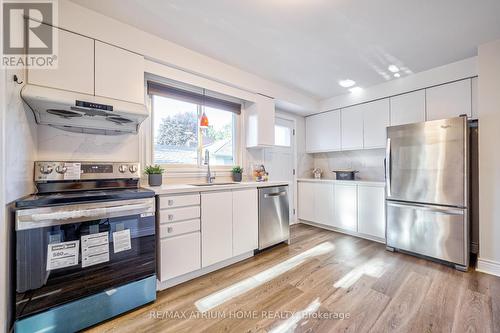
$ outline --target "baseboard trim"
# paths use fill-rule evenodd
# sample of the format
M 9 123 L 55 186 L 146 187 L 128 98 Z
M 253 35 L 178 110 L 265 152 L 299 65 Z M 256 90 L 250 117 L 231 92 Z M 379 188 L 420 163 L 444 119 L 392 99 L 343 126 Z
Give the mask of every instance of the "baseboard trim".
M 498 276 L 500 277 L 500 263 L 491 260 L 478 258 L 477 263 L 476 271 L 477 271 L 493 275 Z

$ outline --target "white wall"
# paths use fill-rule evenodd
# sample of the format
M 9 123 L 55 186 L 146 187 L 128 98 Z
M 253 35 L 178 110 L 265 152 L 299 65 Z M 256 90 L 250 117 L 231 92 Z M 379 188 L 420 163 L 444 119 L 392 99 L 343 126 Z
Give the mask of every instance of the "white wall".
M 500 40 L 480 46 L 478 51 L 479 77 L 478 95 L 479 99 L 479 190 L 480 199 L 479 203 L 480 231 L 478 269 L 487 272 L 495 274 L 500 276 L 500 155 L 498 142 L 500 141 Z

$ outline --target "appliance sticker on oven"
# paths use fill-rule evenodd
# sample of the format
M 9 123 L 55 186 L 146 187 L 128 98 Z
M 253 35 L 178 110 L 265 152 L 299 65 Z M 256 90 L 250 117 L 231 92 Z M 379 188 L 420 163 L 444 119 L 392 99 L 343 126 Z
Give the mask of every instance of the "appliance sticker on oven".
M 79 257 L 79 240 L 75 240 L 77 241 L 72 241 L 56 243 L 52 243 L 48 244 L 47 259 L 46 271 L 62 268 L 77 265 Z
M 113 232 L 114 253 L 122 252 L 123 251 L 130 250 L 131 248 L 131 242 L 130 229 L 126 229 L 119 231 Z
M 81 176 L 81 163 L 64 163 L 64 167 L 66 168 L 66 172 L 64 174 L 63 178 L 66 180 L 79 180 Z
M 109 260 L 109 234 L 106 230 L 106 232 L 96 233 L 88 235 L 81 236 L 82 250 L 82 268 L 83 268 L 101 263 L 108 262 Z

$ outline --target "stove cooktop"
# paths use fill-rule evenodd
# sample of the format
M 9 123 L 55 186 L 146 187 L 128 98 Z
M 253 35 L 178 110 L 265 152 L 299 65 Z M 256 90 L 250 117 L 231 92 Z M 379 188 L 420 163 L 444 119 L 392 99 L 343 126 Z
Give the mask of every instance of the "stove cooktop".
M 19 209 L 37 207 L 42 207 L 58 205 L 66 205 L 78 203 L 87 203 L 103 201 L 111 201 L 133 199 L 147 198 L 154 197 L 155 193 L 151 190 L 139 188 L 133 189 L 115 189 L 97 190 L 81 191 L 41 194 L 34 194 L 20 199 L 15 202 L 15 207 Z

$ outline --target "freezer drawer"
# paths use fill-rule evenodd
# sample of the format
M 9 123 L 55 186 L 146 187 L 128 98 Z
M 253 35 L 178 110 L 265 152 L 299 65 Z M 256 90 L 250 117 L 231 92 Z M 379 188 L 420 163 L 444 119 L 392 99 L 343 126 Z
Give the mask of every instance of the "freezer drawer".
M 266 248 L 289 239 L 289 217 L 288 186 L 278 186 L 274 187 L 259 188 L 259 250 Z
M 441 206 L 401 203 L 390 201 L 386 201 L 387 215 L 387 246 L 416 253 L 454 263 L 463 266 L 468 266 L 468 234 L 467 209 L 450 208 Z

